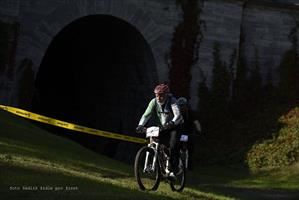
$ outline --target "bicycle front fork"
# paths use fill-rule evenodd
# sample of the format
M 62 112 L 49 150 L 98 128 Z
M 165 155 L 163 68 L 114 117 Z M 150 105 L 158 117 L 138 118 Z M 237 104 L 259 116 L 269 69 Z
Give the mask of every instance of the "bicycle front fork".
M 153 160 L 152 158 L 152 163 L 148 163 L 150 162 L 149 159 L 149 154 L 150 154 L 147 150 L 146 155 L 145 162 L 143 172 L 145 172 L 147 170 L 155 171 L 157 156 L 158 156 L 158 152 L 154 149 L 155 154 L 154 155 Z
M 180 150 L 181 158 L 179 162 L 181 163 L 179 163 L 180 165 L 184 164 L 186 169 L 188 169 L 188 162 L 189 156 L 188 149 L 182 149 Z

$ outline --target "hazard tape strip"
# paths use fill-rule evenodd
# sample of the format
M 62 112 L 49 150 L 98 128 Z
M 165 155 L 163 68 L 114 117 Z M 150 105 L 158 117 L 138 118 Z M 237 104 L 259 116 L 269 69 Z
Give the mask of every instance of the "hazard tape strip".
M 131 136 L 114 133 L 95 129 L 75 124 L 59 120 L 41 115 L 34 113 L 21 109 L 9 106 L 0 105 L 0 109 L 2 109 L 19 116 L 36 121 L 67 129 L 90 134 L 114 139 L 138 143 L 146 143 L 146 140 L 142 138 L 133 137 Z

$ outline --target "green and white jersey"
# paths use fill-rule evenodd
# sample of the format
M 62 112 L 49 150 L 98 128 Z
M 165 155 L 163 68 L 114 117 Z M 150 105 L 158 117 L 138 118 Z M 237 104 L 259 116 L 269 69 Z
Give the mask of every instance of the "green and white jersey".
M 150 102 L 146 110 L 142 116 L 138 124 L 143 126 L 146 124 L 153 114 L 156 114 L 159 120 L 160 126 L 164 126 L 167 122 L 172 121 L 173 121 L 175 125 L 177 125 L 183 123 L 183 118 L 180 112 L 179 105 L 178 107 L 177 100 L 172 96 L 170 94 L 163 105 L 157 102 L 156 98 L 153 98 Z

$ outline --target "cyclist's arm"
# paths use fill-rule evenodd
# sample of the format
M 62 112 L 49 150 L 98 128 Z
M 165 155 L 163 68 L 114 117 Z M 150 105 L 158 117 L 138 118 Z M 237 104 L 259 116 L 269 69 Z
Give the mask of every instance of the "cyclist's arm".
M 200 123 L 198 119 L 197 120 L 193 112 L 191 111 L 189 111 L 190 115 L 189 113 L 190 122 L 193 124 L 189 124 L 191 125 L 189 126 L 193 128 L 190 130 L 194 130 L 192 132 L 196 134 L 200 133 L 202 130 L 201 124 Z
M 184 121 L 182 116 L 180 112 L 180 110 L 178 105 L 174 100 L 171 104 L 171 106 L 173 113 L 174 116 L 172 120 L 170 121 L 173 121 L 175 125 L 177 125 L 183 123 L 183 121 Z
M 142 125 L 143 126 L 147 123 L 151 116 L 154 110 L 155 100 L 156 99 L 152 99 L 149 104 L 146 110 L 142 116 L 140 120 L 138 125 Z
M 201 125 L 199 121 L 197 120 L 194 120 L 193 122 L 196 130 L 199 134 L 201 131 Z

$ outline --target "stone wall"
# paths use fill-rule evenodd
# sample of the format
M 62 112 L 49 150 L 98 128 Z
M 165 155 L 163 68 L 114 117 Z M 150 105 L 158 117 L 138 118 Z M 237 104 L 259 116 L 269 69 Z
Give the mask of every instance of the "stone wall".
M 172 0 L 165 1 L 129 0 L 77 0 L 73 1 L 65 0 L 46 1 L 24 0 L 8 0 L 1 1 L 0 20 L 7 20 L 18 21 L 21 25 L 21 30 L 18 42 L 18 49 L 16 59 L 17 68 L 23 59 L 29 59 L 33 61 L 33 69 L 35 74 L 38 72 L 40 64 L 49 45 L 57 33 L 70 23 L 75 20 L 85 16 L 98 14 L 114 16 L 127 22 L 136 27 L 141 33 L 149 44 L 152 50 L 157 68 L 158 75 L 160 80 L 166 80 L 168 75 L 167 65 L 165 61 L 165 56 L 168 52 L 170 47 L 173 30 L 180 19 L 180 12 Z M 13 99 L 9 100 L 7 98 L 1 97 L 0 103 L 18 106 L 15 100 L 14 94 L 18 93 L 19 87 L 13 84 L 10 92 Z M 7 91 L 2 94 L 6 96 Z
M 298 7 L 298 11 L 277 7 L 273 7 L 269 8 L 261 5 L 251 5 L 249 4 L 244 11 L 244 19 L 243 24 L 245 32 L 245 50 L 247 61 L 248 67 L 251 68 L 254 66 L 255 58 L 255 49 L 258 52 L 259 62 L 261 66 L 261 73 L 263 77 L 266 77 L 269 72 L 271 73 L 274 83 L 277 84 L 278 80 L 277 71 L 283 55 L 291 46 L 291 42 L 288 37 L 292 28 L 296 27 L 296 21 L 299 22 L 299 5 Z
M 221 46 L 221 59 L 228 63 L 230 55 L 232 54 L 234 50 L 239 48 L 240 32 L 240 28 L 242 21 L 241 17 L 243 11 L 241 2 L 232 2 L 210 1 L 205 1 L 203 5 L 202 13 L 200 17 L 204 22 L 205 26 L 201 27 L 203 35 L 203 39 L 199 49 L 199 59 L 197 65 L 194 66 L 192 70 L 191 97 L 193 97 L 191 100 L 192 107 L 195 109 L 197 104 L 197 91 L 199 83 L 201 80 L 201 76 L 207 77 L 207 83 L 210 84 L 213 64 L 213 54 L 212 56 L 214 42 L 218 42 Z
M 198 84 L 201 79 L 202 73 L 207 79 L 209 85 L 211 83 L 213 62 L 212 52 L 214 43 L 219 41 L 221 48 L 221 59 L 228 64 L 231 55 L 234 49 L 239 49 L 240 41 L 240 31 L 242 25 L 245 38 L 244 45 L 247 65 L 249 69 L 252 68 L 255 61 L 255 52 L 257 49 L 262 74 L 264 78 L 270 72 L 275 83 L 278 83 L 277 68 L 281 61 L 283 54 L 291 47 L 291 43 L 288 38 L 291 29 L 295 27 L 296 21 L 299 22 L 299 6 L 279 4 L 273 4 L 269 1 L 249 1 L 244 8 L 243 1 L 223 0 L 212 0 L 204 2 L 201 18 L 205 23 L 206 27 L 203 32 L 204 38 L 200 45 L 199 56 L 199 60 L 197 65 L 193 67 L 192 74 L 193 76 L 191 88 L 191 93 L 193 98 L 191 102 L 194 109 L 196 108 L 198 100 L 196 97 L 198 88 Z
M 47 48 L 57 33 L 63 29 L 66 25 L 83 16 L 99 14 L 112 15 L 128 22 L 137 28 L 145 38 L 152 50 L 160 82 L 168 79 L 167 57 L 169 53 L 173 31 L 181 19 L 182 14 L 180 9 L 175 4 L 173 0 L 59 0 L 44 1 L 30 0 L 6 0 L 0 2 L 0 20 L 5 21 L 18 21 L 21 27 L 16 59 L 16 67 L 15 72 L 23 59 L 27 58 L 33 61 L 33 69 L 36 74 Z M 210 83 L 213 62 L 212 55 L 213 45 L 216 41 L 220 43 L 222 59 L 227 62 L 234 49 L 238 49 L 240 40 L 240 26 L 244 26 L 245 40 L 245 49 L 249 66 L 251 66 L 254 59 L 254 50 L 258 50 L 263 75 L 272 70 L 275 80 L 275 72 L 283 54 L 292 45 L 287 37 L 291 29 L 295 24 L 295 18 L 298 22 L 298 6 L 293 5 L 298 1 L 289 0 L 290 5 L 274 4 L 270 2 L 286 3 L 283 1 L 251 1 L 243 10 L 243 1 L 233 0 L 205 0 L 201 17 L 205 24 L 203 31 L 204 38 L 200 46 L 198 64 L 192 68 L 192 82 L 191 87 L 192 105 L 195 109 L 197 102 L 197 89 L 202 71 Z M 1 80 L 6 83 L 0 89 L 0 103 L 18 106 L 15 95 L 19 89 L 18 80 L 8 81 L 2 76 Z

